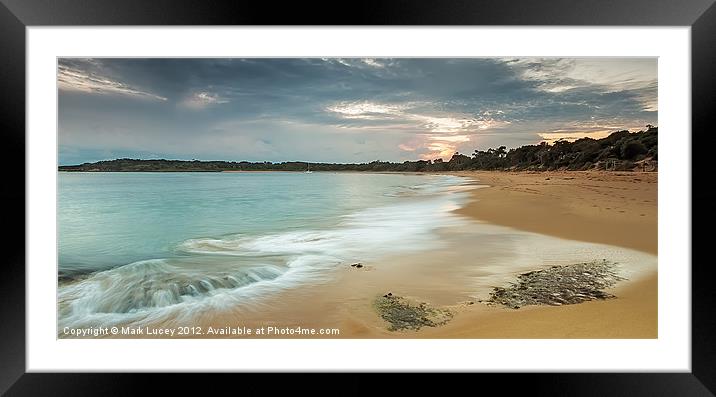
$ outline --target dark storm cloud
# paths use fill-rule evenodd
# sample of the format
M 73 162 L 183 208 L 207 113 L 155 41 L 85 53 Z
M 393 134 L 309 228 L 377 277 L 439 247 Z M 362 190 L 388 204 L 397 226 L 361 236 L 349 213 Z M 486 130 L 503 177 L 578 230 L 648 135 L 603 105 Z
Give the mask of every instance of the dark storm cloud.
M 470 151 L 479 146 L 505 144 L 512 146 L 534 143 L 552 133 L 586 134 L 591 132 L 656 124 L 656 59 L 356 59 L 256 59 L 60 59 L 58 69 L 60 146 L 60 162 L 66 164 L 120 156 L 253 160 L 362 161 L 444 157 L 456 150 Z

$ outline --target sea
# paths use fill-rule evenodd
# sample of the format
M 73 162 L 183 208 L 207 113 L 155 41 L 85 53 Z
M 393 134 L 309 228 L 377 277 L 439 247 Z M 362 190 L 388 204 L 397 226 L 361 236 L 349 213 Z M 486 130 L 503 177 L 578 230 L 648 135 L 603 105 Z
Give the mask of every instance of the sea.
M 474 183 L 470 179 L 449 175 L 378 174 L 317 172 L 309 173 L 271 172 L 239 173 L 88 173 L 60 172 L 58 178 L 58 324 L 60 328 L 150 323 L 168 315 L 188 317 L 204 310 L 218 309 L 256 302 L 269 295 L 327 280 L 336 268 L 359 262 L 371 262 L 390 255 L 436 249 L 441 243 L 436 233 L 441 229 L 460 225 L 468 221 L 453 212 L 468 200 L 468 191 Z

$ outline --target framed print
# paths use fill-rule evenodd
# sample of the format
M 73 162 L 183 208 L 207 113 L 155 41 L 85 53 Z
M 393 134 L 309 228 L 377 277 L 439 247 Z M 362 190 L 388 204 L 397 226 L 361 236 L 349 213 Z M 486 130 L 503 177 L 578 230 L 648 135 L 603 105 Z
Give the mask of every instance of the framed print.
M 710 202 L 711 195 L 691 182 L 708 169 L 707 115 L 714 100 L 712 75 L 715 7 L 709 2 L 626 2 L 609 8 L 598 2 L 535 4 L 415 5 L 407 12 L 382 2 L 376 14 L 346 13 L 326 24 L 310 14 L 298 27 L 290 8 L 267 20 L 241 9 L 191 5 L 166 15 L 163 5 L 58 2 L 51 4 L 6 1 L 2 8 L 4 123 L 13 164 L 24 164 L 25 176 L 10 171 L 3 195 L 12 232 L 7 241 L 12 250 L 3 282 L 3 389 L 16 394 L 75 394 L 84 386 L 117 381 L 109 375 L 68 374 L 59 379 L 46 372 L 361 372 L 372 371 L 543 372 L 525 376 L 540 393 L 606 394 L 617 385 L 625 393 L 644 395 L 667 392 L 708 395 L 714 388 L 708 266 L 699 265 L 696 242 L 709 234 L 692 233 L 692 227 L 712 220 L 706 207 L 691 222 L 691 213 Z

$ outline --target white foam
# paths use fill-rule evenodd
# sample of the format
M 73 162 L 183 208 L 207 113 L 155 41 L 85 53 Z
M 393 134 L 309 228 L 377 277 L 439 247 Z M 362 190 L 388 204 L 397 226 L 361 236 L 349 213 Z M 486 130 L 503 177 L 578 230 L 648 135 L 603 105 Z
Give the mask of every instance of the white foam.
M 267 295 L 308 282 L 323 282 L 331 270 L 342 264 L 354 261 L 371 261 L 392 254 L 438 248 L 442 243 L 436 236 L 437 229 L 464 224 L 466 220 L 452 213 L 467 196 L 450 190 L 463 178 L 447 177 L 435 179 L 439 183 L 416 187 L 423 192 L 419 197 L 407 198 L 398 204 L 364 210 L 341 217 L 336 228 L 321 230 L 301 230 L 256 236 L 232 235 L 219 238 L 190 239 L 180 244 L 176 250 L 188 256 L 183 259 L 142 261 L 97 273 L 86 279 L 61 287 L 59 292 L 60 312 L 60 326 L 84 327 L 102 325 L 141 324 L 171 317 L 180 322 L 207 308 L 223 308 L 252 303 Z M 218 267 L 210 262 L 193 263 L 190 258 L 212 258 L 234 256 L 238 262 L 234 268 L 228 258 Z

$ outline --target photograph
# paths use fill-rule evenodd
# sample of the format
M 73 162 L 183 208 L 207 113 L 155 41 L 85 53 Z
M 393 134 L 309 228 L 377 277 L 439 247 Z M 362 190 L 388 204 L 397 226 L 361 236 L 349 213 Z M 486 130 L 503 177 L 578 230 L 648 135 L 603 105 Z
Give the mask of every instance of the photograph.
M 266 3 L 0 0 L 2 118 L 8 164 L 2 197 L 9 255 L 1 281 L 0 394 L 42 396 L 152 393 L 153 386 L 186 394 L 207 384 L 186 381 L 195 374 L 219 374 L 211 385 L 300 373 L 309 375 L 288 388 L 335 391 L 330 382 L 312 383 L 310 377 L 324 373 L 339 376 L 342 390 L 354 395 L 370 389 L 370 374 L 457 373 L 488 388 L 526 389 L 530 395 L 713 395 L 716 390 L 712 275 L 704 254 L 715 196 L 702 188 L 709 174 L 716 53 L 716 7 L 713 0 L 557 1 L 398 3 L 389 0 L 355 5 L 351 11 L 300 4 L 280 8 Z M 181 375 L 180 383 L 150 382 L 155 376 Z M 407 390 L 404 381 L 381 388 Z
M 716 390 L 713 307 L 716 302 L 708 260 L 701 259 L 709 240 L 714 196 L 707 190 L 716 90 L 716 6 L 714 0 L 528 1 L 368 2 L 346 10 L 299 4 L 280 7 L 266 3 L 0 0 L 0 41 L 5 62 L 0 62 L 0 109 L 8 164 L 2 196 L 8 253 L 1 282 L 0 395 L 57 396 L 133 395 L 138 391 L 187 394 L 207 383 L 190 381 L 194 374 L 217 374 L 212 386 L 234 388 L 237 380 L 306 373 L 288 389 L 337 390 L 310 378 L 323 373 L 340 376 L 341 389 L 356 394 L 371 389 L 370 374 L 458 373 L 470 383 L 510 391 L 525 389 L 530 396 L 713 395 Z M 380 387 L 408 390 L 404 381 Z M 175 373 L 181 382 L 162 381 Z
M 142 338 L 345 339 L 658 339 L 658 57 L 509 57 L 244 57 L 240 58 L 168 57 L 57 57 L 57 266 L 44 269 L 57 278 L 56 333 L 58 339 Z

